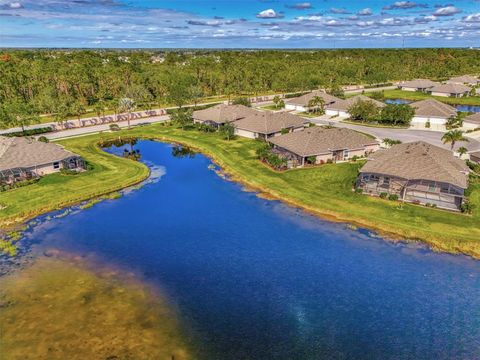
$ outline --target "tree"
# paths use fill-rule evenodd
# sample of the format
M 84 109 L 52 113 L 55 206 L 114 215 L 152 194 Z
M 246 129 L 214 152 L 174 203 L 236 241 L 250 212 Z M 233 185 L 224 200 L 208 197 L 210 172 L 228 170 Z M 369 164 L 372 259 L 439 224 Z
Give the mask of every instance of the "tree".
M 404 126 L 410 125 L 411 121 L 414 117 L 415 111 L 412 107 L 406 104 L 388 104 L 383 108 L 381 109 L 380 114 L 380 121 L 384 123 L 391 124 L 395 126 L 400 125 L 406 125 Z
M 461 130 L 455 129 L 456 130 L 451 130 L 445 133 L 441 138 L 444 144 L 451 143 L 451 150 L 453 151 L 456 142 L 461 141 L 469 141 L 468 139 L 463 136 L 463 132 Z
M 127 114 L 128 129 L 132 128 L 130 126 L 131 114 L 135 108 L 136 106 L 135 101 L 130 98 L 126 97 L 120 99 L 119 102 L 118 106 L 119 112 L 126 112 Z
M 192 110 L 190 109 L 184 109 L 180 108 L 174 111 L 173 111 L 170 117 L 172 121 L 176 123 L 183 129 L 185 129 L 185 128 L 193 123 Z
M 241 97 L 233 100 L 232 104 L 237 105 L 243 105 L 249 107 L 252 105 L 250 99 L 246 97 Z
M 459 147 L 457 150 L 457 151 L 461 157 L 462 156 L 465 155 L 468 151 L 468 149 L 462 146 L 463 147 Z
M 235 130 L 234 126 L 230 123 L 226 123 L 220 127 L 220 132 L 225 140 L 230 140 L 234 138 Z
M 309 111 L 313 112 L 318 115 L 322 115 L 325 114 L 325 101 L 322 97 L 318 96 L 314 96 L 313 98 L 309 100 L 308 105 Z
M 80 99 L 76 99 L 71 105 L 70 113 L 76 116 L 78 120 L 79 126 L 81 126 L 81 116 L 85 114 L 86 113 L 86 109 L 84 101 Z
M 23 132 L 25 132 L 25 126 L 40 122 L 40 118 L 37 110 L 31 103 L 27 103 L 18 99 L 13 100 L 15 101 L 8 102 L 2 106 L 3 110 L 1 115 L 4 123 L 8 126 L 21 127 Z
M 275 95 L 272 101 L 273 101 L 274 104 L 276 109 L 278 109 L 280 105 L 283 101 L 280 97 L 281 96 Z
M 368 100 L 364 100 L 358 99 L 355 103 L 350 106 L 348 110 L 350 117 L 354 120 L 367 122 L 372 121 L 378 120 L 380 114 L 380 110 L 378 106 L 372 101 Z
M 452 116 L 449 118 L 448 119 L 445 125 L 447 130 L 456 129 L 462 126 L 463 124 L 463 116 L 459 113 L 458 112 L 456 116 Z
M 345 95 L 344 90 L 339 86 L 337 85 L 333 85 L 329 90 L 328 88 L 327 93 L 333 96 L 343 99 L 345 99 Z

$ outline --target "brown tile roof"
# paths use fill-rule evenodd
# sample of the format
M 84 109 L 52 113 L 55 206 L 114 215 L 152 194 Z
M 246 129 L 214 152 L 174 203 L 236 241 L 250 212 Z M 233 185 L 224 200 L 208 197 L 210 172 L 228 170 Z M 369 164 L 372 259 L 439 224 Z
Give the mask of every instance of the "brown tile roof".
M 214 122 L 218 124 L 223 124 L 227 122 L 232 122 L 250 115 L 259 111 L 243 105 L 230 105 L 220 104 L 203 110 L 194 111 L 192 115 L 194 119 L 202 121 L 209 121 Z
M 432 81 L 428 79 L 415 79 L 413 80 L 404 82 L 399 84 L 400 87 L 415 88 L 426 89 L 434 86 L 439 85 L 439 83 Z
M 256 113 L 234 122 L 233 124 L 236 128 L 262 134 L 271 134 L 279 132 L 283 129 L 290 128 L 299 128 L 304 126 L 308 121 L 300 117 L 287 112 L 278 112 L 274 113 L 270 112 L 256 112 Z
M 480 112 L 474 114 L 472 114 L 466 117 L 465 117 L 463 121 L 466 122 L 477 124 L 479 124 L 480 126 Z
M 285 103 L 295 105 L 307 107 L 310 100 L 314 98 L 316 96 L 318 96 L 324 99 L 325 103 L 326 107 L 327 106 L 338 101 L 342 101 L 342 99 L 340 99 L 334 96 L 328 94 L 320 90 L 318 90 L 307 94 L 294 98 L 286 100 Z
M 454 157 L 451 151 L 426 143 L 421 141 L 396 145 L 389 149 L 378 151 L 369 156 L 367 163 L 361 168 L 360 173 L 370 173 L 381 174 L 398 177 L 410 180 L 427 180 L 448 183 L 455 185 L 461 188 L 466 189 L 468 185 L 468 175 L 469 170 L 464 161 Z
M 461 84 L 457 84 L 450 83 L 446 84 L 441 84 L 431 88 L 428 90 L 431 92 L 450 94 L 463 94 L 471 91 L 471 88 L 467 86 Z
M 294 132 L 272 138 L 268 140 L 275 145 L 303 157 L 329 153 L 335 150 L 348 149 L 360 149 L 370 144 L 378 144 L 375 140 L 361 133 L 345 128 L 333 128 L 309 127 L 302 131 Z
M 474 76 L 466 75 L 462 75 L 464 76 L 453 77 L 448 80 L 447 83 L 466 84 L 476 85 L 476 84 L 480 83 L 480 79 Z
M 51 143 L 45 143 L 37 141 L 31 138 L 17 137 L 8 137 L 0 136 L 0 171 L 16 168 L 28 168 L 41 165 L 64 160 L 73 156 L 77 155 L 66 150 L 59 145 Z
M 454 107 L 434 99 L 427 99 L 416 102 L 410 104 L 415 110 L 415 116 L 422 116 L 444 118 L 449 118 L 456 115 L 458 111 Z
M 356 95 L 356 96 L 349 98 L 345 100 L 340 99 L 336 102 L 326 107 L 328 109 L 335 110 L 346 111 L 359 100 L 364 101 L 368 101 L 372 102 L 379 107 L 384 107 L 387 105 L 386 104 L 376 100 L 363 95 Z

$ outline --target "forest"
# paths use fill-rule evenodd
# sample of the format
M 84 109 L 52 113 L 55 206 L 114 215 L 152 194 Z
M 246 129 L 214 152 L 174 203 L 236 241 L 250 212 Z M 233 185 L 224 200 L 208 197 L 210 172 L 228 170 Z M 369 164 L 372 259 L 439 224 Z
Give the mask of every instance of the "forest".
M 69 117 L 78 117 L 90 110 L 100 114 L 107 110 L 121 111 L 122 99 L 132 99 L 128 103 L 147 109 L 168 104 L 178 106 L 199 101 L 203 98 L 221 95 L 232 97 L 248 94 L 255 95 L 276 92 L 291 92 L 358 84 L 371 85 L 415 78 L 428 78 L 434 80 L 443 80 L 455 75 L 480 73 L 480 51 L 464 49 L 390 49 L 300 50 L 255 50 L 229 51 L 200 50 L 192 51 L 126 50 L 4 50 L 0 51 L 0 127 L 25 125 L 38 121 L 38 114 L 51 114 L 55 120 L 61 121 Z

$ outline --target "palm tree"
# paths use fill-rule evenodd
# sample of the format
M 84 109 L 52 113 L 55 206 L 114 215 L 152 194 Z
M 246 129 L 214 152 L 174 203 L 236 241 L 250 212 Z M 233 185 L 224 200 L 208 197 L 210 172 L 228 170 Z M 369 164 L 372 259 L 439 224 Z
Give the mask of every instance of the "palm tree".
M 458 141 L 469 141 L 463 136 L 463 132 L 461 130 L 455 129 L 456 130 L 451 130 L 445 133 L 441 138 L 444 144 L 451 143 L 451 150 L 453 151 L 455 143 Z
M 323 115 L 325 111 L 324 109 L 325 105 L 325 101 L 322 97 L 318 96 L 314 96 L 308 103 L 308 108 L 310 109 L 314 109 L 313 112 L 317 114 Z
M 460 157 L 466 154 L 468 151 L 465 147 L 461 146 L 463 147 L 459 147 L 457 150 L 458 154 L 459 152 Z
M 119 111 L 122 112 L 127 112 L 127 116 L 128 128 L 129 130 L 131 128 L 130 124 L 131 114 L 132 112 L 135 108 L 135 103 L 133 99 L 126 97 L 125 98 L 121 98 L 119 101 Z

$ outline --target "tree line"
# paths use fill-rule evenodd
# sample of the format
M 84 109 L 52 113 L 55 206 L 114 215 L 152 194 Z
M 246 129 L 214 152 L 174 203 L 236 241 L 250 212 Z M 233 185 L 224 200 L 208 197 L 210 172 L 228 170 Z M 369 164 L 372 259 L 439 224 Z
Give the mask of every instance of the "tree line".
M 369 85 L 420 77 L 441 80 L 454 75 L 480 73 L 479 52 L 465 49 L 420 49 L 394 50 L 351 49 L 347 50 L 331 50 L 205 51 L 87 50 L 70 51 L 50 50 L 5 50 L 0 53 L 0 126 L 22 126 L 38 121 L 38 114 L 51 114 L 57 122 L 73 117 L 80 117 L 88 111 L 93 111 L 99 116 L 104 115 L 105 111 L 131 111 L 135 106 L 147 109 L 166 104 L 182 106 L 188 103 L 195 103 L 205 97 L 223 95 L 234 97 L 248 94 L 253 96 L 269 92 L 292 92 L 323 88 L 337 88 L 341 85 L 365 84 Z

